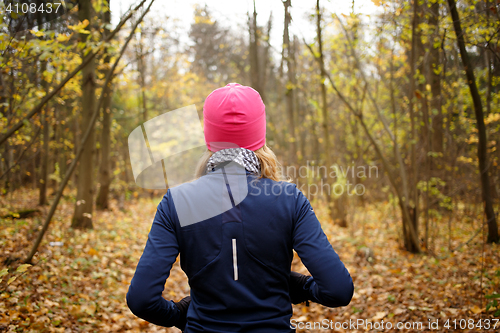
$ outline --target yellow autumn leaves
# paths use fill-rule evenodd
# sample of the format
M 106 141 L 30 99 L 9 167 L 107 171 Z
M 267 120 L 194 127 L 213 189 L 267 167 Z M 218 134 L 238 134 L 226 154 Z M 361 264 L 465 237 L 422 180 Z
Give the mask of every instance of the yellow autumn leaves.
M 9 285 L 13 282 L 21 275 L 27 271 L 32 265 L 28 264 L 20 264 L 14 272 L 15 275 L 11 276 L 7 281 L 7 285 Z M 0 284 L 3 280 L 3 278 L 9 274 L 9 268 L 5 268 L 0 271 Z

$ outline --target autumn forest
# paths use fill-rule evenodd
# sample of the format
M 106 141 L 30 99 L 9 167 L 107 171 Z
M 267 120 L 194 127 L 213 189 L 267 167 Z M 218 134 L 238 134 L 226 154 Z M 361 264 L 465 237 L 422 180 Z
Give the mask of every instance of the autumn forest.
M 176 6 L 160 9 L 168 1 L 140 0 L 113 4 L 116 0 L 45 1 L 37 0 L 3 0 L 0 9 L 0 332 L 180 332 L 175 328 L 162 328 L 135 317 L 126 306 L 125 295 L 146 242 L 157 206 L 167 189 L 142 186 L 134 172 L 130 141 L 131 132 L 153 118 L 193 104 L 203 125 L 203 102 L 211 91 L 234 81 L 258 90 L 266 106 L 267 144 L 279 158 L 283 172 L 310 201 L 329 240 L 352 275 L 356 292 L 349 306 L 331 309 L 315 303 L 294 305 L 292 321 L 298 332 L 369 331 L 448 332 L 453 330 L 491 332 L 500 330 L 500 256 L 498 223 L 500 208 L 500 0 L 372 0 L 373 13 L 358 11 L 354 0 L 348 10 L 334 11 L 336 1 L 318 0 L 299 1 L 305 12 L 292 11 L 298 0 L 268 0 L 280 8 L 270 12 L 263 1 L 245 1 L 249 9 L 237 24 L 220 14 L 218 1 L 198 1 L 181 20 L 170 17 Z M 166 283 L 163 298 L 176 300 L 190 294 L 188 280 L 177 261 Z M 295 253 L 292 269 L 307 275 L 307 270 Z

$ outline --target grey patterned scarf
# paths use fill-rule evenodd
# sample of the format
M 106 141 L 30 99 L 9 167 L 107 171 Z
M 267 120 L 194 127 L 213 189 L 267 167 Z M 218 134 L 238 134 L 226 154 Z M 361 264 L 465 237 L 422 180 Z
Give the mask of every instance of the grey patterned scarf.
M 260 172 L 260 163 L 257 157 L 253 151 L 243 148 L 229 148 L 215 152 L 209 159 L 207 163 L 207 173 L 213 171 L 217 165 L 226 162 L 235 162 L 242 166 L 248 171 L 252 173 L 259 174 Z

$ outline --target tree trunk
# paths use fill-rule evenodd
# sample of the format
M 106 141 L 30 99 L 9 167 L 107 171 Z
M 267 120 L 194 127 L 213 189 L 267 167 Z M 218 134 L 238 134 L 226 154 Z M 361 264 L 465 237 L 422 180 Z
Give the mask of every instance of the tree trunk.
M 293 71 L 293 58 L 294 56 L 289 34 L 289 27 L 291 20 L 290 10 L 291 4 L 291 0 L 287 0 L 283 2 L 285 11 L 284 29 L 283 38 L 283 55 L 287 70 L 287 79 L 285 87 L 285 97 L 286 111 L 288 119 L 289 129 L 287 132 L 289 133 L 288 139 L 289 153 L 289 163 L 294 166 L 295 166 L 297 159 L 296 130 L 295 124 L 294 103 L 295 75 Z
M 44 111 L 41 116 L 41 121 L 43 129 L 43 143 L 41 163 L 40 171 L 39 186 L 39 205 L 43 205 L 47 204 L 47 194 L 48 172 L 49 150 L 49 125 L 48 116 L 49 108 L 47 104 Z M 46 61 L 43 61 L 41 65 L 41 74 L 40 76 L 42 88 L 47 92 L 48 87 L 47 83 L 43 78 L 43 73 L 46 69 Z
M 109 208 L 109 190 L 111 181 L 110 168 L 110 156 L 111 134 L 111 119 L 112 83 L 112 79 L 109 84 L 103 88 L 102 92 L 104 100 L 103 101 L 103 110 L 102 129 L 100 146 L 101 152 L 101 156 L 99 172 L 99 180 L 100 186 L 96 201 L 96 208 L 100 210 L 104 210 Z M 110 9 L 104 14 L 104 22 L 109 24 L 111 19 L 111 14 Z M 104 61 L 107 69 L 110 66 L 110 55 L 106 53 Z M 106 28 L 104 31 L 104 37 L 110 33 Z M 105 76 L 109 74 L 109 69 L 105 70 Z M 110 6 L 110 0 L 108 2 L 108 6 Z
M 58 184 L 64 175 L 65 171 L 65 147 L 61 143 L 63 131 L 63 125 L 61 121 L 62 117 L 62 106 L 55 104 L 54 107 L 54 118 L 55 122 L 54 131 L 54 141 L 56 145 L 53 158 L 54 162 L 54 166 L 58 165 L 55 169 L 55 177 L 52 182 L 53 193 L 57 192 Z
M 418 235 L 418 190 L 417 192 L 418 175 L 416 153 L 417 130 L 416 129 L 416 117 L 414 109 L 415 85 L 415 67 L 417 55 L 417 39 L 419 36 L 417 31 L 418 27 L 418 0 L 414 0 L 413 8 L 412 31 L 412 40 L 410 54 L 410 84 L 408 96 L 409 98 L 409 110 L 411 130 L 410 155 L 411 159 L 410 174 L 411 175 L 409 183 L 410 190 L 409 193 L 409 198 L 404 199 L 410 201 L 402 205 L 408 205 L 413 215 L 409 218 L 403 219 L 403 223 L 411 223 L 417 235 Z M 414 246 L 411 244 L 405 244 L 405 246 L 410 252 Z
M 330 141 L 330 137 L 328 125 L 328 114 L 326 93 L 326 87 L 325 83 L 326 79 L 326 71 L 324 63 L 324 58 L 322 37 L 321 18 L 321 10 L 319 0 L 317 0 L 316 8 L 317 24 L 317 29 L 318 47 L 320 70 L 321 105 L 323 120 L 322 126 L 323 128 L 323 136 L 325 151 L 325 159 L 326 173 L 324 178 L 327 184 L 331 184 L 329 177 L 329 172 L 332 165 Z M 333 190 L 330 186 L 328 193 L 325 194 L 327 199 L 328 209 L 329 214 L 336 223 L 343 227 L 347 227 L 347 224 L 344 203 L 345 205 L 345 200 L 341 199 L 344 197 L 344 193 L 337 199 L 334 205 L 332 194 Z
M 428 147 L 427 151 L 433 154 L 426 154 L 426 165 L 428 170 L 425 176 L 427 184 L 427 189 L 425 193 L 426 206 L 425 215 L 425 245 L 428 253 L 433 252 L 429 231 L 429 210 L 432 204 L 434 209 L 439 209 L 438 202 L 430 204 L 430 186 L 429 182 L 431 177 L 443 179 L 442 169 L 444 137 L 441 88 L 441 77 L 443 68 L 441 67 L 440 54 L 439 17 L 439 2 L 437 1 L 430 5 L 430 10 L 428 22 L 430 29 L 430 36 L 428 44 L 429 54 L 429 58 L 427 64 L 427 82 L 429 82 L 431 95 L 430 98 L 430 117 L 427 121 L 431 121 L 430 128 L 430 137 L 427 138 Z
M 49 128 L 48 113 L 49 109 L 47 106 L 45 110 L 42 114 L 43 139 L 43 145 L 40 171 L 39 186 L 39 205 L 43 205 L 47 204 L 48 167 L 49 155 Z
M 258 44 L 259 36 L 257 22 L 257 14 L 254 0 L 254 9 L 252 18 L 249 17 L 248 25 L 249 27 L 249 39 L 250 71 L 250 75 L 251 83 L 252 87 L 256 90 L 262 95 L 263 91 L 262 91 L 260 75 L 261 73 L 259 63 Z
M 325 161 L 326 166 L 327 170 L 324 178 L 328 183 L 328 170 L 331 165 L 330 138 L 328 126 L 328 114 L 327 105 L 326 88 L 325 81 L 326 73 L 324 64 L 323 45 L 322 40 L 321 17 L 321 13 L 319 4 L 319 0 L 317 0 L 316 12 L 317 22 L 317 31 L 318 49 L 319 55 L 318 59 L 320 67 L 320 79 L 321 101 L 321 109 L 323 121 L 322 121 Z M 332 197 L 330 193 L 326 193 L 327 205 L 329 215 L 332 216 L 333 209 L 332 204 Z
M 99 180 L 100 186 L 96 201 L 96 207 L 100 210 L 104 210 L 109 208 L 109 191 L 111 182 L 110 167 L 111 124 L 111 119 L 112 119 L 110 106 L 112 93 L 111 88 L 107 88 L 105 94 L 106 92 L 103 108 L 103 112 L 102 129 L 100 146 L 101 148 L 101 157 L 99 175 Z
M 478 135 L 479 140 L 478 145 L 478 153 L 479 169 L 482 192 L 482 198 L 484 205 L 484 209 L 487 220 L 488 228 L 488 236 L 487 240 L 489 243 L 498 242 L 499 238 L 498 228 L 495 214 L 494 212 L 492 199 L 490 194 L 487 151 L 487 143 L 486 130 L 483 113 L 481 97 L 480 97 L 476 83 L 472 65 L 465 47 L 464 34 L 461 27 L 459 15 L 454 0 L 448 0 L 448 3 L 457 39 L 458 48 L 459 48 L 463 65 L 466 72 L 467 80 L 473 101 L 477 125 Z
M 444 138 L 442 106 L 441 87 L 441 74 L 440 47 L 435 45 L 439 37 L 438 23 L 439 19 L 439 3 L 437 1 L 430 6 L 430 11 L 429 24 L 431 28 L 431 37 L 429 45 L 430 52 L 429 57 L 429 78 L 432 97 L 430 102 L 430 106 L 432 118 L 432 152 L 443 153 Z M 439 168 L 438 163 L 441 157 L 434 157 L 432 165 L 433 169 Z
M 90 136 L 84 146 L 82 156 L 79 162 L 78 169 L 77 194 L 75 208 L 71 226 L 73 228 L 84 228 L 86 229 L 93 228 L 92 220 L 93 208 L 93 170 L 94 166 L 93 161 L 93 157 L 95 147 L 94 130 L 92 129 Z M 91 118 L 95 111 L 95 61 L 91 60 L 82 70 L 82 96 L 81 127 L 84 129 L 88 128 Z M 80 21 L 88 20 L 92 23 L 92 6 L 91 1 L 80 1 L 78 13 Z M 84 34 L 80 34 L 80 38 L 84 44 L 88 35 Z M 83 62 L 90 53 L 86 55 L 82 55 Z
M 142 109 L 142 117 L 144 122 L 148 120 L 148 114 L 146 94 L 146 71 L 145 56 L 143 48 L 143 33 L 141 30 L 140 36 L 138 40 L 138 44 L 136 49 L 138 61 L 137 65 L 139 74 L 140 96 L 141 103 Z
M 265 38 L 266 43 L 265 47 L 262 47 L 262 54 L 259 59 L 262 59 L 261 65 L 259 65 L 260 73 L 260 87 L 262 90 L 260 93 L 263 101 L 266 103 L 267 99 L 266 87 L 268 83 L 268 78 L 272 78 L 271 77 L 270 73 L 274 73 L 273 66 L 270 62 L 270 50 L 271 46 L 270 41 L 270 34 L 272 27 L 272 11 L 268 20 Z M 273 77 L 275 79 L 274 74 Z

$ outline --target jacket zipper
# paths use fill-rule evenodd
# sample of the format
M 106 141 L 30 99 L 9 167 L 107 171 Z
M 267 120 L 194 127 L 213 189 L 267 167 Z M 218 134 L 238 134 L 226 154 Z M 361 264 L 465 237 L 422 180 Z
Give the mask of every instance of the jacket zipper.
M 236 239 L 232 239 L 233 260 L 234 281 L 238 280 L 238 275 L 237 258 L 237 252 Z

